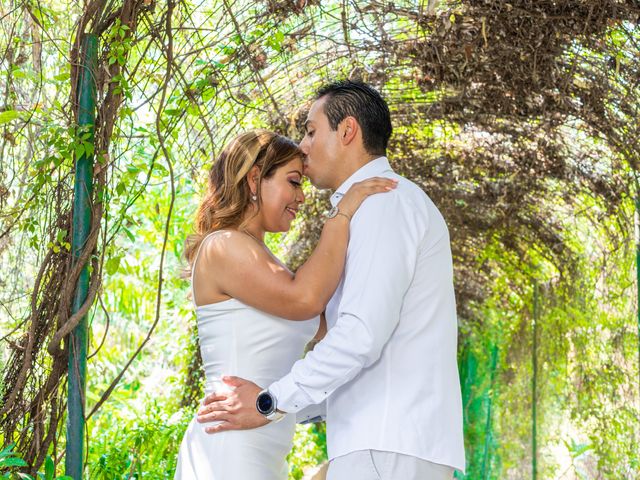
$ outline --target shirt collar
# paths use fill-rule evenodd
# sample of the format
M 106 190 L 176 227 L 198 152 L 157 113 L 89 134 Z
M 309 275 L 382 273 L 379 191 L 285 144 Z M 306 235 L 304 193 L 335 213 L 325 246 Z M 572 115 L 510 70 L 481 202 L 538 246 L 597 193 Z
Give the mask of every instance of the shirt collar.
M 393 172 L 388 160 L 384 155 L 368 162 L 351 175 L 348 179 L 343 182 L 331 196 L 330 199 L 332 206 L 336 206 L 344 195 L 353 184 L 360 181 L 376 176 L 380 176 L 386 172 Z

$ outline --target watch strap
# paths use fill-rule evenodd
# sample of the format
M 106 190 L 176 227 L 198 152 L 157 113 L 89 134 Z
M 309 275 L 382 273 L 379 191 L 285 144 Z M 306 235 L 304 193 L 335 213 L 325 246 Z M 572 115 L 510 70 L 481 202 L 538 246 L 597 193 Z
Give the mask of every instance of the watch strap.
M 276 410 L 270 414 L 265 416 L 269 421 L 273 422 L 277 422 L 283 419 L 286 415 L 287 414 L 279 410 Z

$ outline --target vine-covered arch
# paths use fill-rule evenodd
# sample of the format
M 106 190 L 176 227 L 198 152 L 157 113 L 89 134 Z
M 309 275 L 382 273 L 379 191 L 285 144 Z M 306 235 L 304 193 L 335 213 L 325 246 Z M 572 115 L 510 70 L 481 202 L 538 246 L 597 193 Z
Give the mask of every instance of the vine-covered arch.
M 485 398 L 488 384 L 514 385 L 513 392 L 526 393 L 531 348 L 530 309 L 534 282 L 544 284 L 546 312 L 538 326 L 551 342 L 539 346 L 539 354 L 567 374 L 567 382 L 557 383 L 549 372 L 539 372 L 556 403 L 586 421 L 604 424 L 618 403 L 604 401 L 597 415 L 577 406 L 569 388 L 595 403 L 600 383 L 592 378 L 615 358 L 614 384 L 623 386 L 636 365 L 627 350 L 638 334 L 634 322 L 598 320 L 594 330 L 585 317 L 606 312 L 625 317 L 633 302 L 616 302 L 615 295 L 630 297 L 630 284 L 618 281 L 632 254 L 633 198 L 637 193 L 638 149 L 639 6 L 631 0 L 424 1 L 420 2 L 219 1 L 93 0 L 79 7 L 76 3 L 13 1 L 2 4 L 0 133 L 0 259 L 3 269 L 0 298 L 10 330 L 2 333 L 1 427 L 5 444 L 13 439 L 35 470 L 60 438 L 68 350 L 51 343 L 57 331 L 78 319 L 69 308 L 78 273 L 70 257 L 73 158 L 93 148 L 96 158 L 93 229 L 82 258 L 92 264 L 92 282 L 87 307 L 96 322 L 109 322 L 109 292 L 103 281 L 115 275 L 141 220 L 131 213 L 156 183 L 166 186 L 156 205 L 161 238 L 158 257 L 165 258 L 172 236 L 188 233 L 186 225 L 177 226 L 181 189 L 190 192 L 225 141 L 238 130 L 263 125 L 298 138 L 308 101 L 318 84 L 340 77 L 360 78 L 380 88 L 392 108 L 395 132 L 388 156 L 399 171 L 421 185 L 443 212 L 450 228 L 454 254 L 464 362 L 479 364 L 466 399 Z M 76 123 L 79 47 L 86 33 L 99 35 L 100 51 L 96 76 L 98 108 L 95 145 L 87 146 Z M 154 276 L 155 307 L 148 315 L 149 335 L 122 359 L 121 368 L 85 414 L 97 412 L 151 336 L 162 314 L 165 273 L 161 263 Z M 308 220 L 283 242 L 291 264 L 298 265 L 314 243 L 320 225 Z M 592 435 L 605 467 L 613 470 L 623 451 L 609 453 L 602 436 Z M 502 391 L 495 400 L 505 409 L 515 408 L 521 425 L 530 402 L 517 411 L 512 393 Z M 325 208 L 325 195 L 313 191 L 305 215 L 310 219 Z M 469 433 L 470 446 L 487 445 L 485 429 Z M 595 368 L 582 368 L 577 350 L 588 349 Z M 503 444 L 528 438 L 521 432 L 507 432 L 503 424 Z M 593 331 L 611 341 L 610 350 L 602 349 Z M 468 414 L 477 426 L 487 407 Z M 505 464 L 518 462 L 505 454 Z M 624 418 L 637 418 L 637 409 Z M 492 353 L 497 345 L 495 370 Z M 482 464 L 473 454 L 472 465 Z

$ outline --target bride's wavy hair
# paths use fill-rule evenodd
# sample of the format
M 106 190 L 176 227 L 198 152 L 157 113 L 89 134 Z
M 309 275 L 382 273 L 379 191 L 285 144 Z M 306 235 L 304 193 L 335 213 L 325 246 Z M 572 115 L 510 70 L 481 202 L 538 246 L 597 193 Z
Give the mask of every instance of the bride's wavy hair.
M 295 158 L 303 158 L 304 154 L 292 140 L 267 130 L 253 130 L 238 135 L 224 148 L 210 170 L 207 189 L 197 211 L 194 233 L 187 238 L 185 246 L 185 254 L 190 270 L 201 242 L 207 234 L 220 229 L 241 229 L 249 219 L 243 219 L 252 202 L 247 176 L 254 165 L 260 169 L 256 194 L 258 200 L 253 202 L 257 207 L 255 214 L 259 212 L 261 205 L 260 186 L 263 179 L 271 177 L 277 169 Z

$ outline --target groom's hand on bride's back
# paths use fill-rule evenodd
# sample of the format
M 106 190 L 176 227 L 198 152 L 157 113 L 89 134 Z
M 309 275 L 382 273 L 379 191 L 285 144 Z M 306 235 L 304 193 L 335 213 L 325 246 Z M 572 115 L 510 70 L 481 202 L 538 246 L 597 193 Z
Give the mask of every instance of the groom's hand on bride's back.
M 214 392 L 206 396 L 201 407 L 198 411 L 197 421 L 201 423 L 218 422 L 222 423 L 206 427 L 205 432 L 210 433 L 216 433 L 229 430 L 242 430 L 256 428 L 267 424 L 268 420 L 256 410 L 256 399 L 262 388 L 254 383 L 238 377 L 227 376 L 222 378 L 223 382 L 231 387 L 231 390 L 223 392 Z

